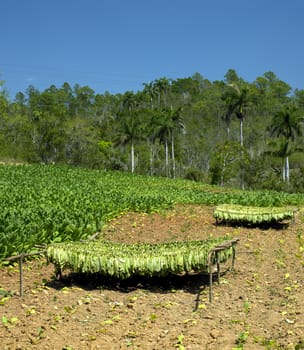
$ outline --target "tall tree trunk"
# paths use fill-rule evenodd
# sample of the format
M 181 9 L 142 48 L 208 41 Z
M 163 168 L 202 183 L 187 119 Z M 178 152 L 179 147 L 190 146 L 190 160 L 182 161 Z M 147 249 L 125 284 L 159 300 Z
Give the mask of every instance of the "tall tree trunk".
M 227 139 L 230 140 L 230 128 L 228 125 L 226 131 L 227 129 Z
M 244 144 L 243 139 L 243 120 L 241 117 L 240 122 L 240 142 L 241 146 L 243 146 L 243 142 Z
M 150 148 L 150 176 L 153 176 L 154 169 L 153 168 L 153 161 L 154 157 L 153 146 L 153 142 L 150 142 L 150 146 L 149 144 Z
M 289 174 L 290 176 L 289 171 L 289 159 L 288 155 L 285 159 L 285 180 L 289 185 Z
M 244 146 L 243 135 L 243 117 L 241 117 L 240 120 L 240 143 L 242 147 Z M 244 168 L 242 163 L 241 167 L 242 165 L 241 172 L 241 187 L 243 191 L 245 187 L 244 182 Z M 243 149 L 241 152 L 243 156 Z
M 135 164 L 134 149 L 134 145 L 132 141 L 131 146 L 131 172 L 134 173 L 135 168 Z
M 168 146 L 168 142 L 166 139 L 165 144 L 165 166 L 166 176 L 169 177 L 169 161 Z
M 224 156 L 223 161 L 221 172 L 221 178 L 220 185 L 223 186 L 224 186 L 224 179 L 226 168 L 226 156 Z
M 172 131 L 171 140 L 171 149 L 172 165 L 172 175 L 175 180 L 176 167 L 175 162 L 175 157 L 174 140 L 174 134 Z

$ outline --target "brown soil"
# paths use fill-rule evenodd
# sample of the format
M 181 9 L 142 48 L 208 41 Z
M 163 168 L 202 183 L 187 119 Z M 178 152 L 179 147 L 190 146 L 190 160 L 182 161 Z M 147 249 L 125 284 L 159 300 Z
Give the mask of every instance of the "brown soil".
M 214 301 L 209 303 L 208 279 L 202 274 L 159 278 L 144 278 L 121 281 L 100 279 L 95 276 L 88 278 L 66 273 L 62 281 L 55 281 L 53 266 L 45 263 L 44 259 L 29 261 L 24 266 L 24 296 L 19 298 L 19 274 L 18 265 L 0 268 L 0 287 L 12 292 L 13 296 L 0 300 L 0 339 L 1 349 L 49 349 L 53 350 L 72 349 L 214 349 L 304 349 L 304 291 L 303 287 L 304 241 L 299 239 L 303 230 L 302 211 L 298 212 L 294 223 L 285 228 L 215 226 L 211 207 L 190 206 L 184 207 L 180 206 L 171 211 L 158 214 L 128 214 L 108 224 L 104 229 L 104 236 L 108 239 L 127 242 L 148 241 L 153 242 L 192 239 L 202 239 L 212 236 L 229 234 L 240 239 L 237 249 L 235 272 L 227 272 L 221 278 L 221 284 L 214 283 Z

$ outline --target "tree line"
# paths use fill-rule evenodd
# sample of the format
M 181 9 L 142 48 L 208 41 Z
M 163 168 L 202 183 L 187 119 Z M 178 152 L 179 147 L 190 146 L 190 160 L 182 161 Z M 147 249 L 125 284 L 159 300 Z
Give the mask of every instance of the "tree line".
M 53 85 L 42 91 L 30 85 L 25 92 L 18 92 L 12 101 L 6 92 L 5 82 L 1 80 L 0 107 L 0 158 L 4 161 L 14 161 L 32 163 L 59 163 L 109 170 L 119 170 L 154 176 L 178 177 L 198 181 L 205 181 L 214 184 L 252 189 L 266 188 L 279 190 L 300 191 L 304 189 L 303 142 L 304 90 L 293 89 L 272 72 L 267 72 L 250 82 L 245 81 L 235 70 L 229 69 L 222 80 L 212 82 L 197 73 L 190 77 L 173 80 L 163 77 L 144 84 L 140 92 L 128 91 L 119 94 L 97 93 L 89 87 L 77 84 L 72 87 L 66 82 L 60 88 Z

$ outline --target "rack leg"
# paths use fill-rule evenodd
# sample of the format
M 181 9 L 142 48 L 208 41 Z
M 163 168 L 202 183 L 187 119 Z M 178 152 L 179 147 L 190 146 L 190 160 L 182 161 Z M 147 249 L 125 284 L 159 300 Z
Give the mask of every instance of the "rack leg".
M 19 294 L 21 298 L 23 295 L 23 255 L 22 253 L 19 257 Z

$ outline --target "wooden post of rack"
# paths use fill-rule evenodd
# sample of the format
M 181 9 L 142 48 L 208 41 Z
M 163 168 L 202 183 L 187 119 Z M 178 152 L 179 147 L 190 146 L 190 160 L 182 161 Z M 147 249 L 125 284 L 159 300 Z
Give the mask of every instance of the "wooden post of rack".
M 24 253 L 20 254 L 18 258 L 19 266 L 19 294 L 21 298 L 23 295 L 23 262 L 24 254 L 22 254 Z
M 235 246 L 238 242 L 240 238 L 234 238 L 234 239 L 227 241 L 226 241 L 219 245 L 213 248 L 209 253 L 208 258 L 209 280 L 209 302 L 211 303 L 213 299 L 212 286 L 213 288 L 213 273 L 212 269 L 214 260 L 216 264 L 217 268 L 217 275 L 218 283 L 220 283 L 220 261 L 219 252 L 226 249 L 232 248 L 232 263 L 231 270 L 235 269 L 234 268 L 235 256 Z M 215 259 L 212 258 L 215 256 Z
M 45 254 L 46 250 L 44 250 L 40 251 L 31 253 L 22 253 L 16 256 L 12 256 L 8 258 L 5 259 L 8 261 L 13 261 L 18 260 L 19 270 L 19 296 L 22 297 L 23 295 L 23 261 L 25 257 L 27 257 L 37 255 Z

